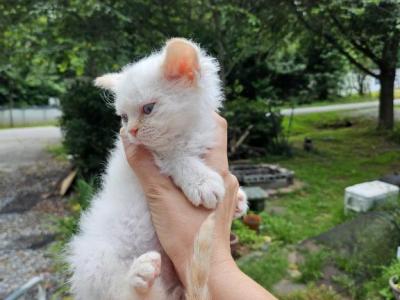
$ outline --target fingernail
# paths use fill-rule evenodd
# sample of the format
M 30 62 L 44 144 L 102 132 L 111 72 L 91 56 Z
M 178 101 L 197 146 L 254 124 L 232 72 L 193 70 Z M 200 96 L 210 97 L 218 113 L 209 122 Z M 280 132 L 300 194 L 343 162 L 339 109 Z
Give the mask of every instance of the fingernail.
M 120 130 L 120 132 L 119 132 L 121 136 L 125 134 L 125 131 L 123 127 L 121 127 Z

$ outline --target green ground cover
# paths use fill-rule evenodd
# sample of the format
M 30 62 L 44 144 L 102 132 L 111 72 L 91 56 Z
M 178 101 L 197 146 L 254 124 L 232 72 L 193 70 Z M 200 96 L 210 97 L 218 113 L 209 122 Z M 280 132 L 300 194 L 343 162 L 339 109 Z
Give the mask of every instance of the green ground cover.
M 352 217 L 344 215 L 343 208 L 344 187 L 365 181 L 377 179 L 381 176 L 396 170 L 400 170 L 400 135 L 398 130 L 393 134 L 376 131 L 374 120 L 345 117 L 339 113 L 325 113 L 299 116 L 295 116 L 289 129 L 289 121 L 285 119 L 285 126 L 290 133 L 289 140 L 293 147 L 293 157 L 267 157 L 261 161 L 272 163 L 276 163 L 295 171 L 297 179 L 304 183 L 304 188 L 289 194 L 279 196 L 267 201 L 266 209 L 279 208 L 279 214 L 269 214 L 265 219 L 265 233 L 272 237 L 271 252 L 254 260 L 249 264 L 243 264 L 242 269 L 270 290 L 275 283 L 286 275 L 287 262 L 280 256 L 287 251 L 287 246 L 322 233 Z M 301 148 L 305 137 L 312 138 L 315 149 L 311 152 L 306 152 Z M 329 293 L 326 298 L 312 298 L 300 296 L 292 299 L 332 299 Z M 340 126 L 350 122 L 353 126 L 347 127 Z M 312 287 L 313 294 L 320 289 Z M 306 283 L 312 282 L 312 275 Z
M 59 126 L 59 121 L 55 120 L 51 120 L 51 121 L 40 122 L 28 123 L 20 124 L 18 123 L 13 126 L 11 126 L 8 124 L 0 124 L 0 130 L 3 129 L 19 128 L 34 127 L 54 126 Z
M 355 94 L 350 95 L 336 98 L 331 100 L 326 100 L 314 101 L 311 103 L 305 103 L 301 104 L 297 103 L 287 103 L 285 102 L 282 107 L 285 108 L 290 108 L 293 104 L 295 108 L 296 107 L 306 107 L 323 106 L 337 104 L 355 103 L 360 102 L 377 101 L 379 98 L 379 93 L 377 92 L 370 92 L 372 93 L 367 93 L 363 95 Z M 395 89 L 394 96 L 395 100 L 400 98 L 400 89 Z

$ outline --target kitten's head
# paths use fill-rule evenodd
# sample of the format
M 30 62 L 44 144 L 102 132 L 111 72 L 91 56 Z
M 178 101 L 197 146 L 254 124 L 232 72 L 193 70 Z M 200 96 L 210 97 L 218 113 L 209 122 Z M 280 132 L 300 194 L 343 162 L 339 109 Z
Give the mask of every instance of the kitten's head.
M 194 127 L 210 118 L 211 112 L 217 110 L 221 104 L 222 98 L 221 86 L 218 74 L 219 67 L 215 59 L 209 56 L 195 44 L 185 39 L 174 38 L 168 41 L 162 50 L 125 67 L 118 73 L 112 73 L 96 78 L 95 85 L 111 91 L 115 96 L 115 106 L 117 114 L 121 116 L 122 124 L 126 131 L 131 142 L 143 144 L 151 148 L 161 146 L 173 142 L 176 137 L 186 134 Z

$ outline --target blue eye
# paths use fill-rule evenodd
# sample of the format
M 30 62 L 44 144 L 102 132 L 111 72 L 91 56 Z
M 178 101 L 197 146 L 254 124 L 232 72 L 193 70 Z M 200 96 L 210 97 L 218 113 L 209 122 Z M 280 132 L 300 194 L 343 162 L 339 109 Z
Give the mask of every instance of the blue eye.
M 148 115 L 149 114 L 151 113 L 154 107 L 155 103 L 150 103 L 145 105 L 144 105 L 142 109 L 143 113 Z

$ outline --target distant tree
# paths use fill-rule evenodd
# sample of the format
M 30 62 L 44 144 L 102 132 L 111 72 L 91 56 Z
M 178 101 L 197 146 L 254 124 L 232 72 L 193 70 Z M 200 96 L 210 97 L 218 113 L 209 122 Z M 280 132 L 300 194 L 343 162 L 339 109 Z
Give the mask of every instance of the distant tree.
M 332 47 L 336 49 L 343 55 L 356 67 L 367 74 L 379 80 L 381 87 L 379 113 L 379 128 L 392 129 L 394 125 L 394 85 L 399 51 L 400 35 L 400 2 L 396 0 L 296 0 L 285 0 L 302 24 L 313 33 L 321 36 L 326 39 Z M 375 73 L 371 65 L 380 71 Z

